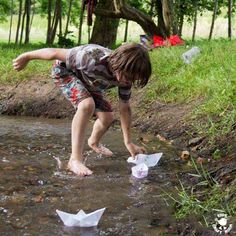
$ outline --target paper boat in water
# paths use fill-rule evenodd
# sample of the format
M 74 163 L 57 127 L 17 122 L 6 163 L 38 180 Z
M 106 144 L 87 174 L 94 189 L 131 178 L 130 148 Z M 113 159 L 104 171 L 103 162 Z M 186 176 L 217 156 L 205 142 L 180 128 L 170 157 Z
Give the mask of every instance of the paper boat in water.
M 142 163 L 137 165 L 133 167 L 132 168 L 132 175 L 137 178 L 143 178 L 147 176 L 148 174 L 148 168 L 146 164 Z
M 156 153 L 154 154 L 149 154 L 151 155 L 144 154 L 140 154 L 136 155 L 135 159 L 131 157 L 128 158 L 127 162 L 132 163 L 138 165 L 142 163 L 146 164 L 147 167 L 152 167 L 156 165 L 159 161 L 161 157 L 164 154 L 162 153 Z
M 88 214 L 87 214 L 82 210 L 81 210 L 76 214 L 72 214 L 68 213 L 58 210 L 56 210 L 57 213 L 61 219 L 63 221 L 64 225 L 68 226 L 87 227 L 93 227 L 98 225 L 100 219 L 104 212 L 106 208 L 102 208 L 102 209 L 97 210 Z

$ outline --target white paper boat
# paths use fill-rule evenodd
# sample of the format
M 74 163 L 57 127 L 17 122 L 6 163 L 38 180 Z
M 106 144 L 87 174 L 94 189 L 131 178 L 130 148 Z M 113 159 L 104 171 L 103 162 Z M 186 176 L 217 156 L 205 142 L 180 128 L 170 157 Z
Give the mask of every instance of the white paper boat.
M 148 166 L 144 163 L 142 163 L 137 165 L 133 167 L 132 168 L 132 175 L 137 178 L 143 178 L 147 176 L 148 174 Z
M 142 163 L 146 164 L 147 167 L 152 167 L 156 165 L 159 161 L 161 157 L 164 154 L 162 153 L 157 153 L 153 154 L 149 154 L 151 155 L 144 154 L 140 154 L 136 155 L 135 160 L 133 157 L 129 157 L 127 161 L 127 162 L 132 163 L 137 165 Z
M 68 226 L 87 227 L 92 227 L 97 226 L 100 219 L 106 208 L 102 208 L 102 209 L 97 210 L 88 214 L 87 214 L 82 210 L 81 210 L 76 214 L 72 214 L 68 213 L 58 210 L 56 210 L 57 213 L 61 219 L 63 221 L 64 225 Z

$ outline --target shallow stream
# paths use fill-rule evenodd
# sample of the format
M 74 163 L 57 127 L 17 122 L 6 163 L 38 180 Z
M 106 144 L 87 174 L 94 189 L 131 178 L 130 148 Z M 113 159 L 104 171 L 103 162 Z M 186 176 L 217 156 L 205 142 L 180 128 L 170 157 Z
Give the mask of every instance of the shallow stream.
M 167 206 L 167 201 L 163 197 L 164 191 L 173 191 L 174 187 L 178 182 L 176 175 L 180 170 L 181 166 L 176 152 L 171 146 L 162 144 L 154 137 L 150 135 L 145 135 L 145 140 L 149 153 L 160 152 L 164 153 L 158 165 L 150 169 L 148 177 L 141 179 L 136 179 L 131 176 L 131 165 L 125 161 L 130 156 L 123 144 L 121 131 L 112 127 L 104 138 L 103 143 L 115 153 L 113 158 L 102 157 L 85 147 L 86 165 L 95 172 L 92 176 L 84 178 L 78 177 L 64 170 L 59 170 L 55 157 L 61 160 L 65 165 L 70 153 L 70 121 L 37 118 L 0 116 L 0 235 L 79 235 L 83 236 L 104 235 L 120 235 L 124 236 L 133 235 L 146 235 L 150 236 L 163 235 L 176 235 L 172 225 L 175 221 L 170 212 L 171 208 Z M 97 228 L 83 228 L 65 227 L 56 213 L 56 209 L 76 214 L 81 208 L 87 213 L 103 207 L 107 208 Z M 135 133 L 134 137 L 135 141 L 139 140 L 144 134 Z

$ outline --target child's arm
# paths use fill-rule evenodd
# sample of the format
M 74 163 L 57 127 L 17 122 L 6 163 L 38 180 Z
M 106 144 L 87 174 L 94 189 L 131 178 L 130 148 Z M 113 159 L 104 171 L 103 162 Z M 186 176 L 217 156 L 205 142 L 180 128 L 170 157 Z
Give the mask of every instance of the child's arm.
M 53 60 L 55 59 L 60 60 L 64 62 L 66 61 L 66 56 L 68 49 L 54 48 L 43 48 L 45 49 L 41 49 L 24 53 L 20 55 L 15 59 L 13 61 L 13 68 L 18 71 L 24 69 L 30 60 L 38 59 L 43 60 Z
M 125 103 L 120 100 L 119 107 L 120 107 L 121 123 L 122 130 L 123 132 L 124 142 L 126 146 L 132 157 L 134 157 L 138 154 L 141 153 L 145 153 L 146 151 L 144 147 L 140 147 L 132 143 L 131 136 L 131 108 L 129 102 L 125 102 Z

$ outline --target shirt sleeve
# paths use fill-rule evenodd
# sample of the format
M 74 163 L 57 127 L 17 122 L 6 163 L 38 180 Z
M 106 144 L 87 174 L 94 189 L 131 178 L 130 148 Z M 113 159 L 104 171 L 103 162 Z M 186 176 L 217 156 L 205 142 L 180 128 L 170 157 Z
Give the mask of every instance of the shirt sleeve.
M 74 70 L 76 67 L 76 55 L 78 50 L 76 49 L 78 48 L 71 48 L 73 49 L 69 49 L 66 55 L 66 65 L 67 69 Z
M 131 96 L 131 85 L 127 86 L 128 85 L 124 86 L 120 85 L 118 87 L 118 91 L 119 99 L 123 101 L 124 102 L 128 102 Z

